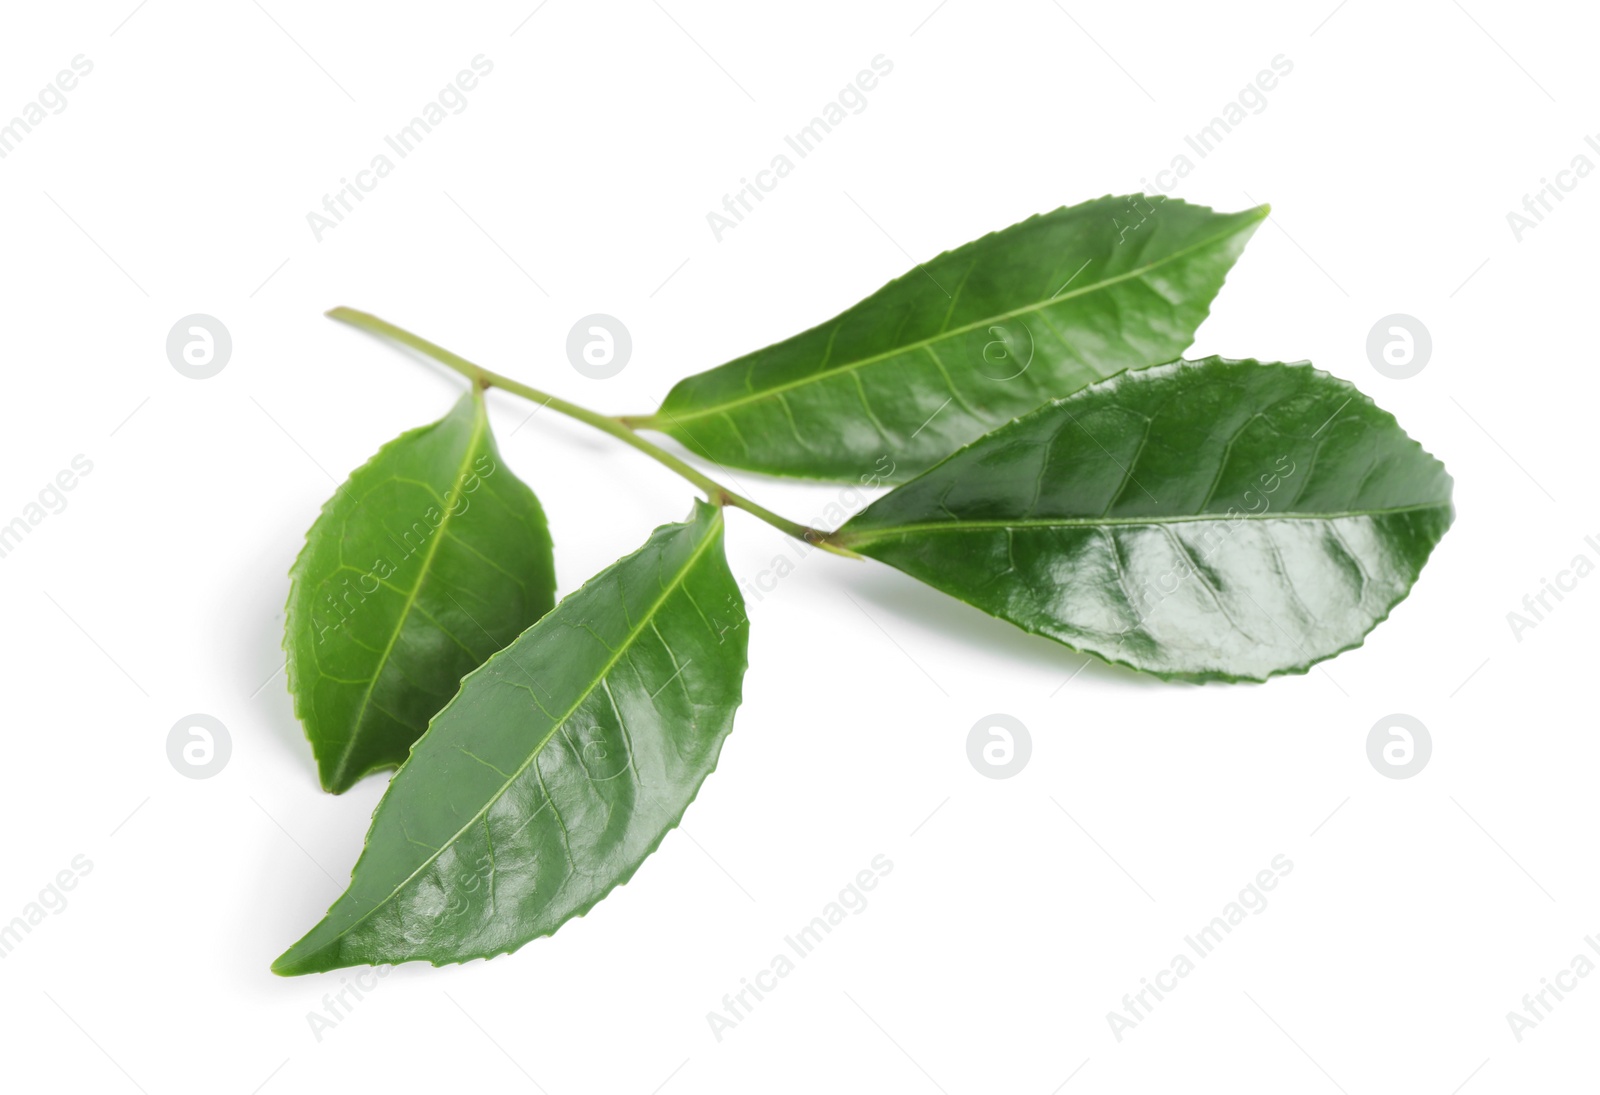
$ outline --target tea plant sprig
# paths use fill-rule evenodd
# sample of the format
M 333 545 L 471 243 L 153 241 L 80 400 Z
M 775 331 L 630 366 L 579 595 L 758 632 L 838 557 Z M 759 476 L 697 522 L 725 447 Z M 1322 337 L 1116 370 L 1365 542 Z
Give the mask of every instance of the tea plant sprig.
M 1297 672 L 1355 646 L 1403 600 L 1453 518 L 1450 476 L 1387 414 L 1347 383 L 1304 364 L 1180 357 L 1266 208 L 1225 215 L 1177 200 L 1104 198 L 1035 217 L 934 258 L 820 326 L 680 382 L 651 415 L 606 416 L 492 371 L 373 315 L 340 307 L 329 316 L 410 347 L 464 376 L 471 387 L 446 417 L 391 440 L 326 503 L 292 569 L 285 638 L 289 685 L 326 789 L 339 793 L 373 771 L 398 768 L 376 812 L 348 891 L 272 968 L 283 975 L 419 959 L 439 964 L 506 953 L 580 915 L 632 875 L 677 823 L 715 764 L 741 698 L 749 636 L 740 590 L 723 557 L 724 508 L 739 508 L 793 537 L 839 555 L 878 560 L 994 616 L 1106 660 L 1175 681 L 1256 681 Z M 483 402 L 496 387 L 588 424 L 668 467 L 704 493 L 685 521 L 658 527 L 642 546 L 557 602 L 548 522 L 534 493 L 501 464 Z M 723 485 L 641 432 L 666 433 L 694 455 L 719 465 L 818 481 L 865 481 L 887 454 L 895 487 L 833 530 L 798 524 Z

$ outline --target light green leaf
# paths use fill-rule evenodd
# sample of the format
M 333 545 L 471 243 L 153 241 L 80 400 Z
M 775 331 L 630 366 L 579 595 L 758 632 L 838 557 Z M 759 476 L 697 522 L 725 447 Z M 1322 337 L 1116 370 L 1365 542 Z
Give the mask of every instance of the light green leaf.
M 289 685 L 326 789 L 341 793 L 367 773 L 400 765 L 432 716 L 456 693 L 462 677 L 548 612 L 554 601 L 554 573 L 550 537 L 542 509 L 533 493 L 504 466 L 490 432 L 481 396 L 474 389 L 442 420 L 401 435 L 356 471 L 324 507 L 293 567 L 284 641 Z
M 602 572 L 462 682 L 460 694 L 439 713 L 380 803 L 349 888 L 317 926 L 273 964 L 278 974 L 303 974 L 353 965 L 426 960 L 436 965 L 509 952 L 583 913 L 628 879 L 680 818 L 715 763 L 740 699 L 748 643 L 742 601 L 722 552 L 722 510 L 698 502 L 689 522 L 659 527 L 641 549 Z
M 842 314 L 804 333 L 679 382 L 656 414 L 628 420 L 669 434 L 695 453 L 724 465 L 789 476 L 854 481 L 867 476 L 907 479 L 961 446 L 1022 413 L 1122 370 L 1172 361 L 1187 348 L 1231 266 L 1268 209 L 1223 215 L 1176 199 L 1107 197 L 1040 215 L 941 255 L 897 279 Z
M 1129 372 L 1047 405 L 982 438 L 868 507 L 845 525 L 837 540 L 994 615 L 1088 653 L 1160 675 L 1199 680 L 1260 680 L 1277 673 L 1298 672 L 1355 645 L 1404 598 L 1453 517 L 1450 476 L 1388 415 L 1350 385 L 1308 366 L 1208 359 Z

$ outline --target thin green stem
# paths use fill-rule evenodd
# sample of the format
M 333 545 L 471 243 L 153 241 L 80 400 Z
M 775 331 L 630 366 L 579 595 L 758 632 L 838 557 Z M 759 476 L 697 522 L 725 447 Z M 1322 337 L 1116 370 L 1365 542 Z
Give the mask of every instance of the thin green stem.
M 480 389 L 499 388 L 571 417 L 610 435 L 656 460 L 705 492 L 710 503 L 741 509 L 796 539 L 840 555 L 859 559 L 857 554 L 837 543 L 830 533 L 789 520 L 716 482 L 683 460 L 640 436 L 623 420 L 597 413 L 482 367 L 423 338 L 366 312 L 339 306 L 326 313 L 331 318 L 399 342 L 435 360 L 471 380 Z

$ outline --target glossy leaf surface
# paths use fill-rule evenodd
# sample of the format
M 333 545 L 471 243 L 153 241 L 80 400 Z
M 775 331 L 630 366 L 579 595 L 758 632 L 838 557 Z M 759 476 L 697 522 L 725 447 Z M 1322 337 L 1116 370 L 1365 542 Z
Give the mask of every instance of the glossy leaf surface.
M 716 762 L 740 699 L 748 646 L 742 600 L 723 556 L 721 511 L 699 502 L 689 522 L 659 527 L 642 548 L 599 574 L 463 682 L 459 695 L 438 714 L 380 803 L 349 888 L 317 926 L 273 965 L 281 975 L 317 972 L 350 965 L 426 960 L 438 965 L 508 952 L 587 910 L 630 876 L 677 822 Z
M 846 524 L 840 541 L 994 615 L 1099 657 L 1165 676 L 1202 680 L 1255 680 L 1295 671 L 1356 645 L 1406 594 L 1452 519 L 1451 478 L 1390 416 L 1348 384 L 1308 366 L 1210 359 L 1130 372 L 1092 386 L 1002 427 L 874 503 Z
M 1176 200 L 1108 197 L 1038 216 L 936 257 L 821 326 L 678 383 L 657 413 L 636 423 L 668 433 L 692 451 L 722 464 L 782 475 L 852 481 L 893 467 L 893 478 L 907 479 L 970 441 L 1020 414 L 1122 370 L 1172 361 L 1188 347 L 1223 279 L 1268 209 L 1223 214 Z
M 442 420 L 399 436 L 353 474 L 325 506 L 291 572 L 285 639 L 288 683 L 327 790 L 342 792 L 367 773 L 401 764 L 433 715 L 456 693 L 461 679 L 552 608 L 555 587 L 551 543 L 545 517 L 533 492 L 501 464 L 480 397 L 470 393 Z

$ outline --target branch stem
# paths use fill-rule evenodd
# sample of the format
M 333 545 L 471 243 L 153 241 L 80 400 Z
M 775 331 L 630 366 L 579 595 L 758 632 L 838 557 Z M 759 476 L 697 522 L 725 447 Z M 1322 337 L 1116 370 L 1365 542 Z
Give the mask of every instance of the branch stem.
M 590 410 L 480 366 L 436 344 L 373 315 L 346 307 L 337 307 L 326 313 L 329 317 L 374 334 L 384 336 L 419 352 L 471 380 L 479 389 L 500 388 L 589 425 L 644 453 L 701 489 L 712 504 L 739 508 L 790 536 L 833 553 L 855 558 L 860 557 L 834 540 L 832 534 L 789 520 L 716 482 L 680 458 L 640 436 L 626 421 Z

